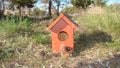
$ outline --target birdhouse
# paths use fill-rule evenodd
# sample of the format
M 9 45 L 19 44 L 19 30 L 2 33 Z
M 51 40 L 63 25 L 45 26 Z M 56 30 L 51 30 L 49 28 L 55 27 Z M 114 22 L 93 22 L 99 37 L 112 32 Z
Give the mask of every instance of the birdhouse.
M 61 13 L 59 17 L 47 28 L 50 30 L 51 30 L 52 36 L 52 47 L 53 51 L 58 53 L 72 51 L 74 50 L 74 30 L 79 28 L 78 27 L 72 20 L 71 20 L 66 16 L 64 15 L 66 14 Z

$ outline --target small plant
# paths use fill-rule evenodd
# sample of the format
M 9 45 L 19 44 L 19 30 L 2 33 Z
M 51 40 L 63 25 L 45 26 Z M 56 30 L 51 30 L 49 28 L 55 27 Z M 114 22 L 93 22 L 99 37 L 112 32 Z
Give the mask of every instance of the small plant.
M 14 52 L 15 52 L 14 48 L 8 47 L 7 48 L 1 49 L 0 52 L 0 61 L 3 61 L 8 60 L 14 56 Z

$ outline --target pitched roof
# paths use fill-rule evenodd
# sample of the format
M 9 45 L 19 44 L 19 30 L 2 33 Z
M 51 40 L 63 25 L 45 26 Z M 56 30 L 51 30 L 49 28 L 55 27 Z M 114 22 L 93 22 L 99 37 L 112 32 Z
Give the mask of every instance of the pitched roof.
M 61 19 L 64 19 L 68 25 L 69 25 L 74 29 L 78 29 L 78 25 L 70 19 L 63 13 L 61 13 L 59 17 L 48 27 L 48 28 L 50 31 L 52 27 L 53 28 Z

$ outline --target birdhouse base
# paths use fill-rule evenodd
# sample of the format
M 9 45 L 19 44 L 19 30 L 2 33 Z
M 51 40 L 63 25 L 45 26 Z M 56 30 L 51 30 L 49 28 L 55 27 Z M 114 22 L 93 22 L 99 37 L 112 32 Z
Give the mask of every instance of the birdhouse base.
M 72 53 L 70 52 L 63 52 L 59 53 L 57 52 L 53 52 L 53 56 L 58 57 L 59 57 L 63 56 L 68 57 L 72 56 L 73 52 Z
M 63 56 L 68 57 L 70 57 L 70 53 L 69 52 L 65 52 L 63 55 Z

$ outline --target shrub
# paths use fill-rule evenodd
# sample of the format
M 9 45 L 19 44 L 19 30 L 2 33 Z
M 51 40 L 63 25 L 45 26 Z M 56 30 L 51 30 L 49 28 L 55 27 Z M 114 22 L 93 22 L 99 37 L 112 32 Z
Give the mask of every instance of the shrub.
M 46 12 L 45 11 L 38 9 L 40 8 L 36 8 L 34 9 L 32 14 L 37 16 L 42 15 Z

